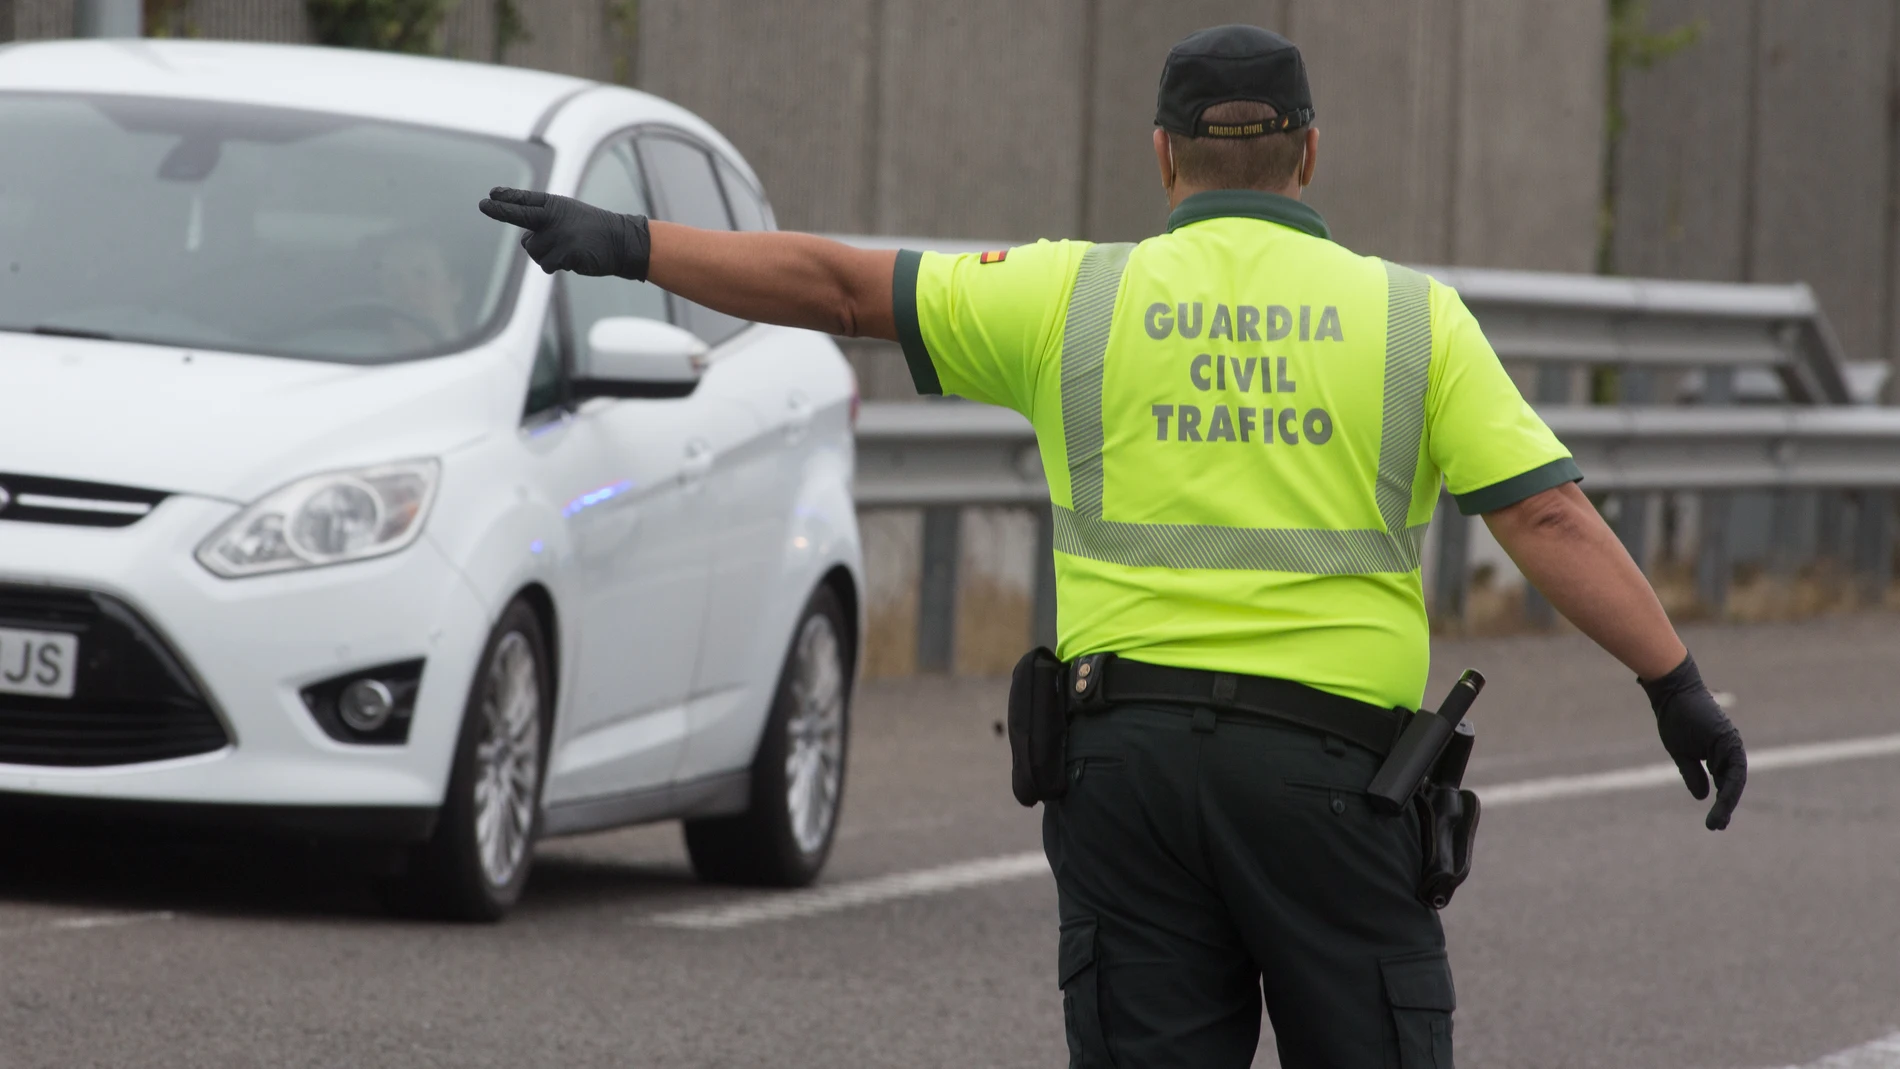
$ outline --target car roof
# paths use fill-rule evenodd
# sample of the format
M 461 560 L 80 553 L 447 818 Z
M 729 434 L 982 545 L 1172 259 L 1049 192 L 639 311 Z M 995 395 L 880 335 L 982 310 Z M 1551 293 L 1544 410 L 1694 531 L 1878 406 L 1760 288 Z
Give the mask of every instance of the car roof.
M 600 83 L 564 75 L 473 62 L 328 47 L 186 40 L 121 39 L 26 42 L 0 46 L 0 91 L 55 91 L 154 96 L 290 107 L 428 125 L 523 140 L 536 133 L 551 110 L 567 99 Z M 649 96 L 658 118 L 676 110 Z

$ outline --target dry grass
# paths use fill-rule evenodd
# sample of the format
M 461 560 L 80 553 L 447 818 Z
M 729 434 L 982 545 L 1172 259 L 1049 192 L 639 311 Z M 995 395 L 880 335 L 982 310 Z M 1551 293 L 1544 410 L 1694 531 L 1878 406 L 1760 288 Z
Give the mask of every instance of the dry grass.
M 956 675 L 1005 676 L 1030 645 L 1032 603 L 1030 594 L 1016 585 L 981 576 L 971 576 L 958 583 L 957 610 L 953 652 Z M 914 594 L 869 605 L 865 651 L 865 674 L 867 678 L 899 678 L 916 673 L 917 599 Z
M 1697 599 L 1693 570 L 1686 565 L 1658 568 L 1650 577 L 1667 612 L 1677 622 L 1720 620 L 1733 623 L 1785 622 L 1870 609 L 1900 610 L 1900 581 L 1891 586 L 1876 605 L 1859 596 L 1854 577 L 1823 565 L 1792 577 L 1779 577 L 1751 570 L 1740 573 L 1731 584 L 1727 609 L 1718 615 Z M 954 658 L 957 675 L 1005 676 L 1030 643 L 1031 597 L 1017 585 L 974 575 L 959 584 Z M 1570 623 L 1553 613 L 1548 629 L 1527 620 L 1521 584 L 1504 585 L 1481 571 L 1467 593 L 1466 618 L 1459 623 L 1434 618 L 1432 628 L 1436 634 L 1487 637 L 1571 629 Z M 916 599 L 914 595 L 883 600 L 870 606 L 864 664 L 867 678 L 899 678 L 916 674 Z
M 1719 611 L 1699 600 L 1692 563 L 1676 563 L 1656 567 L 1649 577 L 1670 617 L 1677 622 L 1716 620 L 1744 624 L 1793 621 L 1870 609 L 1900 610 L 1900 581 L 1890 586 L 1881 598 L 1869 600 L 1860 592 L 1857 577 L 1824 561 L 1790 576 L 1776 576 L 1754 568 L 1740 569 L 1730 585 L 1726 607 Z M 1497 583 L 1487 570 L 1479 569 L 1467 594 L 1465 619 L 1461 622 L 1433 619 L 1434 633 L 1479 636 L 1531 633 L 1541 629 L 1526 617 L 1523 585 Z M 1551 629 L 1569 630 L 1569 623 L 1553 613 Z
M 956 673 L 963 675 L 994 676 L 1007 675 L 1031 644 L 1032 594 L 1018 586 L 979 576 L 967 579 L 959 585 L 954 652 Z
M 916 673 L 916 641 L 917 597 L 913 594 L 907 597 L 875 602 L 867 606 L 866 634 L 864 648 L 864 676 L 872 679 L 905 677 Z

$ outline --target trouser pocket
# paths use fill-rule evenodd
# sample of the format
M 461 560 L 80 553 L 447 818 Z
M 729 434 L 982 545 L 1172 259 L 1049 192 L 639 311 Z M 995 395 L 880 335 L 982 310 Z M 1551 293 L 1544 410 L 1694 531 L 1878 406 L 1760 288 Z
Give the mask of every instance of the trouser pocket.
M 1451 1016 L 1455 1006 L 1455 996 L 1448 960 L 1442 951 L 1385 960 L 1380 963 L 1387 1001 L 1396 1032 L 1400 1069 L 1453 1069 L 1451 1030 Z
M 1063 922 L 1060 929 L 1058 956 L 1059 985 L 1063 993 L 1064 1013 L 1071 1069 L 1112 1069 L 1114 1063 L 1108 1052 L 1102 1014 L 1103 986 L 1098 958 L 1098 925 L 1095 917 L 1083 917 Z

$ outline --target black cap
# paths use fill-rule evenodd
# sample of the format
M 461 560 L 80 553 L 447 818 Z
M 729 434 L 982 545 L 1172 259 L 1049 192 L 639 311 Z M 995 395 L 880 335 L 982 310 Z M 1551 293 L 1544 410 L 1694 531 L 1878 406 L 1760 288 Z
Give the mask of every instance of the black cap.
M 1306 127 L 1315 116 L 1303 61 L 1296 45 L 1276 33 L 1250 25 L 1227 25 L 1198 31 L 1176 44 L 1170 52 L 1160 81 L 1156 125 L 1173 133 L 1191 137 L 1250 138 Z M 1232 101 L 1251 101 L 1271 105 L 1278 116 L 1269 121 L 1243 124 L 1207 124 L 1201 116 L 1209 106 Z

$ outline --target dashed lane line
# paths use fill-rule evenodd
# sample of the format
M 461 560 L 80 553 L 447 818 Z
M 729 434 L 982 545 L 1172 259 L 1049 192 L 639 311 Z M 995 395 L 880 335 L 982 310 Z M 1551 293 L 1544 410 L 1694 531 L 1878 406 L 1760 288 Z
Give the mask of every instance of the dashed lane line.
M 655 913 L 643 918 L 646 924 L 675 929 L 717 931 L 833 913 L 844 910 L 1038 876 L 1049 872 L 1041 852 L 1022 852 L 795 891 L 752 895 L 719 905 Z M 1566 798 L 1616 793 L 1681 782 L 1674 764 L 1655 764 L 1601 773 L 1550 777 L 1474 788 L 1486 809 Z M 1750 773 L 1900 755 L 1900 733 L 1758 750 L 1749 754 Z M 1849 1062 L 1840 1066 L 1817 1062 L 1817 1069 L 1863 1069 L 1863 1063 Z M 1888 1069 L 1888 1062 L 1867 1062 L 1865 1066 Z
M 694 930 L 727 930 L 767 922 L 814 916 L 858 907 L 1008 881 L 1048 873 L 1048 865 L 1041 851 L 1012 854 L 786 893 L 753 897 L 726 905 L 660 913 L 647 917 L 649 925 Z
M 1785 1069 L 1900 1069 L 1900 1032 L 1896 1032 L 1866 1044 L 1832 1054 L 1804 1066 L 1790 1066 Z
M 148 911 L 144 912 L 97 914 L 57 918 L 37 923 L 0 927 L 0 937 L 13 937 L 47 933 L 82 931 L 172 921 L 177 915 L 170 911 Z

